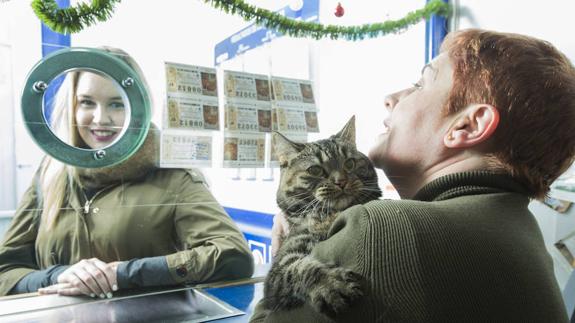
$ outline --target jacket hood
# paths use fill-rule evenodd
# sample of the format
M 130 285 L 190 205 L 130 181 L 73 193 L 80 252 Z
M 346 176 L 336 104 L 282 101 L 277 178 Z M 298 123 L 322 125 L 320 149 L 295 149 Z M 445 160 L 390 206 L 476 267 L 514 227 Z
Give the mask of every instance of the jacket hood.
M 147 174 L 156 169 L 159 159 L 159 152 L 160 138 L 159 129 L 153 124 L 151 124 L 146 138 L 139 150 L 126 160 L 118 164 L 112 166 L 100 168 L 76 168 L 80 181 L 80 186 L 87 189 L 98 189 L 116 183 L 136 180 L 144 178 Z

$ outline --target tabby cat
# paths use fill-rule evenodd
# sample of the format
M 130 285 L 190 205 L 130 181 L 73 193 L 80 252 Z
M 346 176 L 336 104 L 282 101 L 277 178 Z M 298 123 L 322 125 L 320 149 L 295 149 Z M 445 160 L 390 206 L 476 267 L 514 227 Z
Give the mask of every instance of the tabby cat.
M 329 228 L 340 212 L 353 205 L 362 204 L 380 197 L 381 191 L 377 183 L 377 175 L 369 159 L 357 150 L 355 144 L 355 120 L 353 116 L 340 132 L 326 139 L 304 144 L 291 141 L 277 132 L 273 134 L 273 143 L 280 163 L 281 173 L 280 183 L 277 193 L 277 203 L 289 223 L 290 231 L 274 260 L 265 282 L 264 291 L 264 306 L 269 310 L 289 309 L 301 306 L 304 302 L 312 305 L 317 311 L 333 317 L 350 306 L 351 302 L 362 295 L 359 275 L 350 270 L 317 261 L 310 255 L 311 251 L 318 242 L 326 239 Z

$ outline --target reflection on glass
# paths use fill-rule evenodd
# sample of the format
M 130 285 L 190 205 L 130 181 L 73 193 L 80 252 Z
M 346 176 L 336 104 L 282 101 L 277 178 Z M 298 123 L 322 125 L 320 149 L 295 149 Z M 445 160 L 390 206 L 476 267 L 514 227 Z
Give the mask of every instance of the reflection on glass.
M 110 146 L 120 138 L 129 122 L 130 108 L 126 93 L 117 82 L 105 74 L 89 70 L 72 70 L 54 79 L 48 86 L 50 90 L 45 93 L 43 110 L 45 118 L 50 125 L 52 132 L 62 141 L 73 146 L 88 149 L 101 149 Z

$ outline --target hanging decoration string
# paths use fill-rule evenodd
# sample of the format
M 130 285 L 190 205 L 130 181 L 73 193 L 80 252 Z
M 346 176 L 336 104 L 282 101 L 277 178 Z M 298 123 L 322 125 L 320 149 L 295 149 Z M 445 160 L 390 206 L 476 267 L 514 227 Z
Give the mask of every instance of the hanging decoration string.
M 60 8 L 54 0 L 33 0 L 31 5 L 37 17 L 47 26 L 54 31 L 63 34 L 77 33 L 86 27 L 93 25 L 97 21 L 105 21 L 111 17 L 114 10 L 114 5 L 121 0 L 92 0 L 91 5 L 84 3 L 79 3 L 76 7 Z
M 238 15 L 247 21 L 255 20 L 255 23 L 294 37 L 308 37 L 319 39 L 327 37 L 334 39 L 361 40 L 367 38 L 373 38 L 383 36 L 390 33 L 398 33 L 402 31 L 424 19 L 428 19 L 432 15 L 449 16 L 451 9 L 450 5 L 440 0 L 433 0 L 429 2 L 421 9 L 408 13 L 404 18 L 377 23 L 352 26 L 326 25 L 310 22 L 297 21 L 283 16 L 277 13 L 248 4 L 241 0 L 205 0 L 203 1 L 229 14 Z M 32 6 L 37 16 L 51 29 L 60 33 L 73 33 L 81 31 L 85 27 L 89 26 L 98 21 L 104 21 L 111 17 L 115 4 L 121 0 L 92 0 L 91 6 L 83 3 L 75 7 L 59 8 L 54 0 L 33 0 Z
M 308 37 L 319 39 L 326 37 L 333 39 L 361 40 L 367 38 L 373 38 L 385 35 L 391 33 L 398 33 L 417 23 L 423 19 L 427 19 L 434 14 L 445 16 L 449 15 L 450 11 L 450 6 L 446 3 L 440 0 L 434 0 L 427 3 L 424 8 L 408 13 L 405 17 L 398 20 L 389 20 L 384 22 L 354 26 L 322 25 L 317 23 L 297 21 L 285 17 L 274 12 L 247 4 L 241 0 L 204 0 L 204 2 L 209 3 L 216 8 L 223 10 L 224 12 L 241 16 L 244 20 L 249 21 L 255 19 L 256 24 L 262 25 L 268 28 L 277 30 L 284 34 L 295 37 Z

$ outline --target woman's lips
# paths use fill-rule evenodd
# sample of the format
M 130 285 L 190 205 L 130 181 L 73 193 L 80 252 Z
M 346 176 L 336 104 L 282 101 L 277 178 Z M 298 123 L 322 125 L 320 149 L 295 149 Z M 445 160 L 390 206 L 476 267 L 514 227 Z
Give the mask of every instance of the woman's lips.
M 99 129 L 97 130 L 91 130 L 90 132 L 95 140 L 99 142 L 107 142 L 112 140 L 117 134 L 117 132 L 112 130 L 107 130 Z
M 389 131 L 389 127 L 384 127 L 382 134 L 387 134 Z
M 385 119 L 383 123 L 384 127 L 384 131 L 381 133 L 386 134 L 389 132 L 390 128 L 389 123 L 389 119 Z

